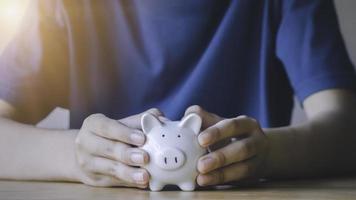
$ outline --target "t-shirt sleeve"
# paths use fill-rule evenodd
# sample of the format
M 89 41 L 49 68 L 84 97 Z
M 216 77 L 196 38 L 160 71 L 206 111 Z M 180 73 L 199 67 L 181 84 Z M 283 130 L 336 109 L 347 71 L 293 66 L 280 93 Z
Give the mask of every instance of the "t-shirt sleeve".
M 19 29 L 13 40 L 8 45 L 0 57 L 0 98 L 10 103 L 16 108 L 17 114 L 17 119 L 24 122 L 34 123 L 42 118 L 56 106 L 66 107 L 68 103 L 68 64 L 66 30 L 65 22 L 62 14 L 63 8 L 60 1 L 31 1 L 31 5 L 29 6 Z
M 284 0 L 281 5 L 281 19 L 277 33 L 276 49 L 278 57 L 284 65 L 292 86 L 297 97 L 302 102 L 305 98 L 314 93 L 322 90 L 334 88 L 350 89 L 354 91 L 356 86 L 355 72 L 347 53 L 339 28 L 334 4 L 332 0 Z

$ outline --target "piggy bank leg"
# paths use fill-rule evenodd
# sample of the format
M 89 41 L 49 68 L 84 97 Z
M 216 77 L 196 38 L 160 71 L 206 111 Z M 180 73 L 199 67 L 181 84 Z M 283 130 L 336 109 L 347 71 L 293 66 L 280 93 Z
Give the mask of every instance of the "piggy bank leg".
M 162 190 L 164 186 L 161 182 L 155 181 L 150 181 L 149 186 L 151 191 L 158 191 Z
M 184 182 L 178 185 L 181 190 L 186 191 L 193 191 L 195 188 L 195 182 Z

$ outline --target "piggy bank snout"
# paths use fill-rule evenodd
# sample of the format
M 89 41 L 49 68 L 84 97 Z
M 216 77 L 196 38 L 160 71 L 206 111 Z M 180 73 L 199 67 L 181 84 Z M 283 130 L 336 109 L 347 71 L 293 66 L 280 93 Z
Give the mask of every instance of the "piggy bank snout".
M 176 148 L 168 148 L 161 151 L 161 152 L 157 154 L 156 159 L 156 164 L 161 168 L 167 170 L 174 170 L 179 168 L 184 165 L 186 159 L 184 153 L 180 150 Z

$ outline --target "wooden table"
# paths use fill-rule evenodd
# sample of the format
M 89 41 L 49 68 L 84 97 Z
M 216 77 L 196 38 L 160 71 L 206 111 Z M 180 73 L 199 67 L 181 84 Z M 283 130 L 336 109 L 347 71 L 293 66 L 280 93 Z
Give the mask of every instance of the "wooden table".
M 285 200 L 292 199 L 320 199 L 324 200 L 331 199 L 345 200 L 350 199 L 356 199 L 356 177 L 351 178 L 340 178 L 312 180 L 273 182 L 265 183 L 252 187 L 234 188 L 215 190 L 188 192 L 174 191 L 152 192 L 143 190 L 124 188 L 97 188 L 86 186 L 82 184 L 68 183 L 32 182 L 0 181 L 0 200 L 11 200 L 15 199 L 22 200 L 22 199 L 31 200 L 60 199 L 64 200 L 79 199 L 88 200 L 93 199 L 108 200 L 114 199 L 137 200 L 152 199 L 156 200 L 177 199 L 202 199 L 206 200 L 211 199 L 246 199 L 250 200 L 261 199 L 271 199 L 276 200 L 281 199 Z

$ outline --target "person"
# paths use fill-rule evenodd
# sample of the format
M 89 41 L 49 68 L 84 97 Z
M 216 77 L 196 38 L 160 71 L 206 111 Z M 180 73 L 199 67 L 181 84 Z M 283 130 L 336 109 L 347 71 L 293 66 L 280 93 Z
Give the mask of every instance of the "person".
M 73 181 L 95 186 L 123 186 L 147 188 L 150 174 L 140 166 L 149 161 L 149 155 L 139 148 L 146 141 L 140 125 L 142 113 L 149 112 L 162 119 L 178 120 L 190 113 L 196 113 L 203 118 L 203 126 L 198 139 L 201 146 L 210 147 L 211 151 L 199 159 L 197 183 L 201 186 L 224 184 L 237 184 L 242 181 L 260 178 L 274 179 L 325 176 L 354 173 L 356 168 L 356 119 L 355 72 L 345 49 L 332 0 L 281 0 L 247 1 L 182 0 L 178 1 L 153 0 L 141 1 L 130 0 L 84 1 L 32 1 L 19 32 L 3 53 L 0 60 L 0 95 L 1 99 L 0 142 L 0 179 L 25 180 Z M 70 108 L 70 129 L 62 130 L 38 128 L 34 125 L 56 106 Z M 298 99 L 308 117 L 306 124 L 290 125 L 294 94 Z

